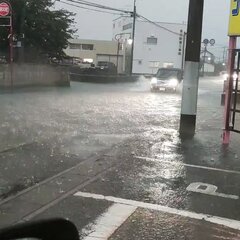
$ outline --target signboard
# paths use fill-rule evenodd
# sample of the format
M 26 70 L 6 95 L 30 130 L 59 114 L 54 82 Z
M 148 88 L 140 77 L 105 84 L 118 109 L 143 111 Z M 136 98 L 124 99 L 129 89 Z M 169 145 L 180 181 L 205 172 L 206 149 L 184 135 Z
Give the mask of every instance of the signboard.
M 9 4 L 5 2 L 1 2 L 0 5 L 0 17 L 4 17 L 9 15 L 10 13 L 10 8 Z
M 229 36 L 240 36 L 240 0 L 231 0 L 231 10 L 230 14 L 229 29 Z
M 11 17 L 7 16 L 8 17 L 0 17 L 0 27 L 9 26 L 11 26 Z

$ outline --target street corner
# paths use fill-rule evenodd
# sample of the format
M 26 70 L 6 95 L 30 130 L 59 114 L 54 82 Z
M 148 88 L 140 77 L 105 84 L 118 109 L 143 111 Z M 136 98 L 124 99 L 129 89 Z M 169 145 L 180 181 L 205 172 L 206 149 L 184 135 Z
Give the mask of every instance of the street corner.
M 167 213 L 150 210 L 142 209 L 138 209 L 135 213 L 130 216 L 124 223 L 109 239 L 112 240 L 123 240 L 127 239 L 138 240 L 150 239 L 148 240 L 163 239 L 171 239 L 175 240 L 182 239 L 193 239 L 200 240 L 205 239 L 209 240 L 232 239 L 238 239 L 240 236 L 240 231 L 226 227 L 220 225 L 207 222 L 203 220 L 197 220 L 190 217 L 181 216 Z
M 112 204 L 103 212 L 90 224 L 88 224 L 79 232 L 88 234 L 81 238 L 85 240 L 90 239 L 154 239 L 181 239 L 220 239 L 224 238 L 229 239 L 237 239 L 240 235 L 240 222 L 234 220 L 203 214 L 198 214 L 193 212 L 175 209 L 164 206 L 126 199 L 84 192 L 77 192 L 73 195 L 81 200 L 86 199 L 100 201 L 105 201 Z

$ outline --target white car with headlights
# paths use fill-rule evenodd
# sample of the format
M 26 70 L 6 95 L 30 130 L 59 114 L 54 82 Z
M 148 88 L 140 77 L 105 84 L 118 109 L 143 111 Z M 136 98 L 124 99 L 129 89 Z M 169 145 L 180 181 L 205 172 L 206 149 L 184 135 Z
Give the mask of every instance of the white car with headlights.
M 173 68 L 160 68 L 157 73 L 151 80 L 151 90 L 152 92 L 157 91 L 176 91 L 178 87 L 181 82 L 183 77 L 183 73 L 181 69 Z

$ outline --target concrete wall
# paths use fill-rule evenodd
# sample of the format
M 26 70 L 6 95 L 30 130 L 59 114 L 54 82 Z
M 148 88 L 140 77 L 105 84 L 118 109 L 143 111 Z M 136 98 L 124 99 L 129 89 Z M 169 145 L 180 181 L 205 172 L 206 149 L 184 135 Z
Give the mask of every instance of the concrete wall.
M 150 23 L 145 21 L 137 20 L 136 23 L 136 28 L 135 45 L 134 52 L 133 73 L 141 73 L 154 74 L 157 72 L 158 68 L 163 67 L 168 64 L 172 64 L 175 68 L 181 68 L 183 55 L 181 55 L 185 53 L 182 52 L 183 46 L 179 34 L 182 32 L 186 32 L 187 27 L 186 24 L 169 23 L 160 22 L 157 24 L 178 34 L 174 34 Z M 128 26 L 128 24 L 132 22 L 131 18 L 121 17 L 113 21 L 113 39 L 116 34 L 123 33 L 131 33 L 132 31 L 131 24 L 129 29 L 125 29 L 124 26 Z M 157 44 L 149 44 L 146 39 L 150 37 L 154 37 L 157 38 Z M 131 35 L 127 34 L 125 36 L 127 40 Z
M 70 86 L 70 81 L 69 74 L 67 68 L 63 67 L 57 67 L 48 65 L 26 64 L 17 65 L 19 64 L 13 64 L 11 72 L 11 65 L 0 65 L 0 87 L 8 88 L 12 86 L 15 87 L 38 86 Z

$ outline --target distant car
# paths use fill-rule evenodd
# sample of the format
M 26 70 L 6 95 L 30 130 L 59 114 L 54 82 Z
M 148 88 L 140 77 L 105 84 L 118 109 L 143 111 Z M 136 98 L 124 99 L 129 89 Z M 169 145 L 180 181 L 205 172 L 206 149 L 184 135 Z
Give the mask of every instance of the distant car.
M 175 68 L 160 68 L 157 73 L 151 80 L 151 90 L 152 92 L 157 91 L 176 91 L 183 78 L 183 73 L 181 69 Z
M 102 73 L 111 74 L 117 74 L 117 68 L 115 64 L 111 62 L 103 61 L 99 61 L 97 65 L 97 67 Z
M 220 77 L 221 75 L 226 82 L 229 76 L 228 72 L 226 71 L 222 71 L 221 73 L 220 71 Z M 238 76 L 237 72 L 234 72 L 232 76 L 234 81 L 236 81 L 238 77 Z
M 228 75 L 227 71 L 222 71 L 221 73 L 220 71 L 220 76 L 223 77 L 224 80 L 227 80 L 228 76 Z

